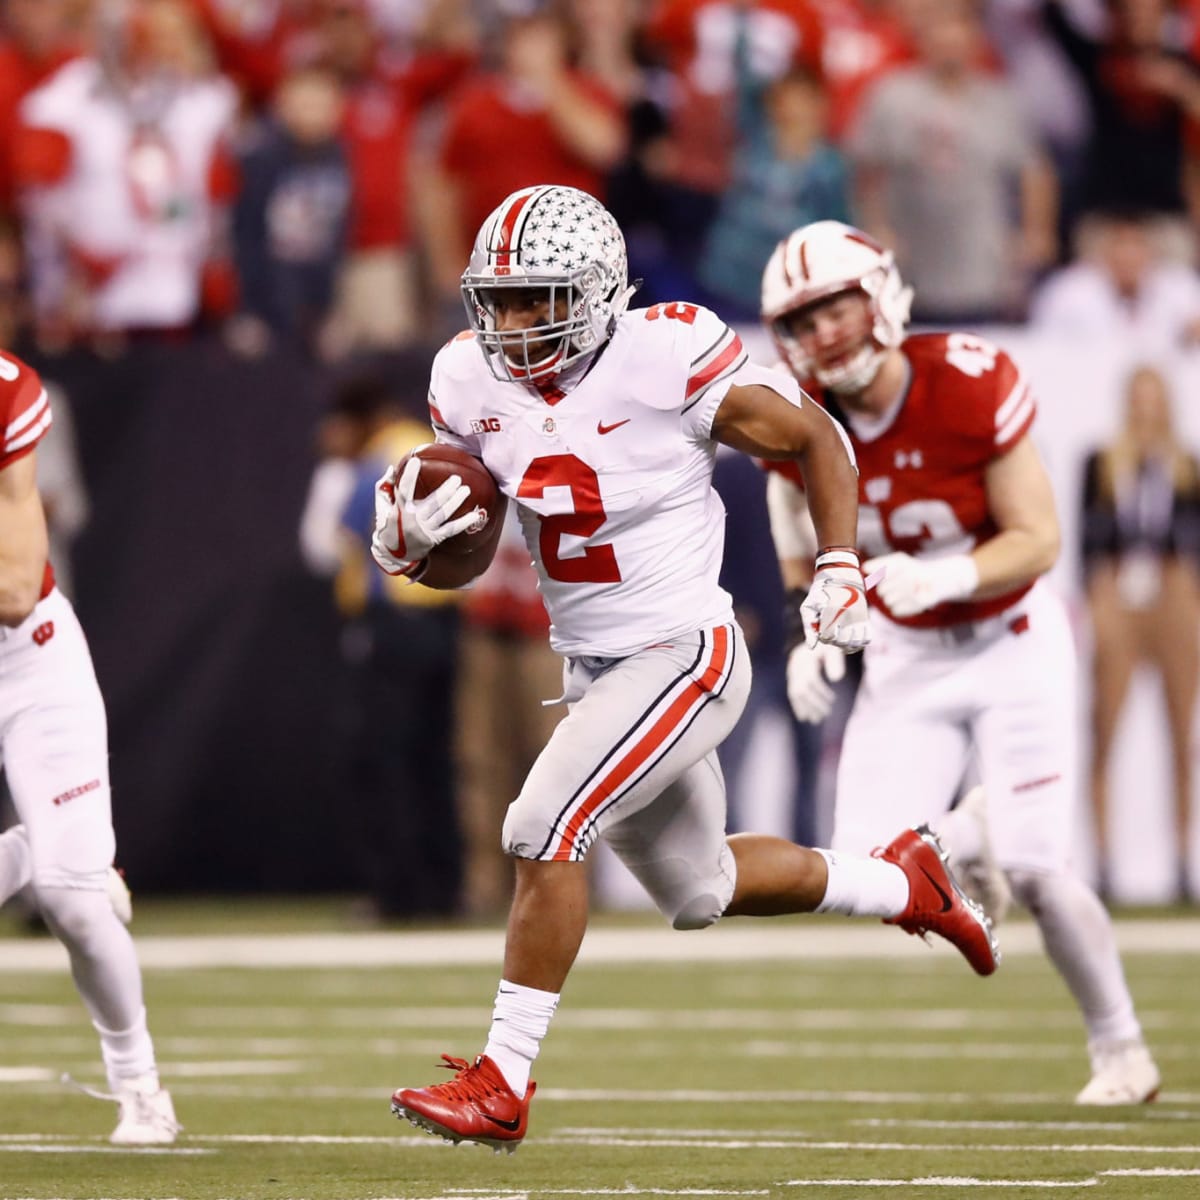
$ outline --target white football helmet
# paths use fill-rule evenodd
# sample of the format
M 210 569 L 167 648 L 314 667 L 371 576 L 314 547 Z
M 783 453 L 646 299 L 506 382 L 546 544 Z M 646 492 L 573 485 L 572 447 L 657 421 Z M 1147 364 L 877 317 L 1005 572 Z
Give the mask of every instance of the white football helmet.
M 864 232 L 835 220 L 822 220 L 797 229 L 778 244 L 763 272 L 761 300 L 762 319 L 791 368 L 799 377 L 812 377 L 834 392 L 858 392 L 874 379 L 889 348 L 897 346 L 903 340 L 912 302 L 912 289 L 903 284 L 891 253 Z M 781 319 L 801 308 L 835 294 L 852 290 L 862 291 L 870 302 L 872 317 L 871 337 L 847 363 L 823 370 L 806 355 Z
M 468 266 L 462 277 L 462 291 L 469 320 L 495 378 L 532 383 L 553 376 L 599 349 L 609 338 L 635 289 L 629 286 L 625 240 L 614 218 L 594 196 L 569 186 L 544 185 L 523 189 L 509 195 L 482 224 L 475 241 Z M 526 331 L 497 333 L 495 325 L 495 293 L 502 289 L 543 288 L 549 291 L 550 320 Z M 556 302 L 566 297 L 566 319 L 555 320 Z M 554 342 L 553 352 L 530 356 L 530 350 L 541 351 Z

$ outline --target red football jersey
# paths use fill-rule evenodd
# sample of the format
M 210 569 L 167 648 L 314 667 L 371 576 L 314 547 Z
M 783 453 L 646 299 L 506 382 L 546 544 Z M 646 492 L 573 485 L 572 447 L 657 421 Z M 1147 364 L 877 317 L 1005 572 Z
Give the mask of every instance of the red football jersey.
M 1013 447 L 1032 425 L 1037 408 L 1030 388 L 1009 355 L 981 338 L 959 332 L 911 335 L 900 348 L 913 369 L 909 389 L 901 405 L 883 428 L 866 435 L 855 432 L 838 406 L 836 397 L 808 381 L 805 389 L 846 425 L 857 457 L 859 473 L 859 543 L 864 559 L 898 550 L 919 557 L 966 553 L 999 531 L 988 510 L 985 486 L 986 467 Z M 900 624 L 912 627 L 940 627 L 992 617 L 1019 599 L 1031 585 L 1024 585 L 1008 593 L 983 600 L 945 603 L 927 612 L 896 619 L 873 590 L 870 600 Z M 785 462 L 766 464 L 802 486 L 797 463 Z
M 0 471 L 33 450 L 49 428 L 52 420 L 48 396 L 36 372 L 15 357 L 6 353 L 0 355 Z M 44 598 L 54 586 L 54 574 L 47 561 L 40 595 Z

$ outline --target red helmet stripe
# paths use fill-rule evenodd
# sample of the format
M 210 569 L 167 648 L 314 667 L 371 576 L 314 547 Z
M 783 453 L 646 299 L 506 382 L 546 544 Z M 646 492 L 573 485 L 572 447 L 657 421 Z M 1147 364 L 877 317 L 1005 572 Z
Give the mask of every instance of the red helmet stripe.
M 498 244 L 493 247 L 496 266 L 509 266 L 512 250 L 513 234 L 520 215 L 536 193 L 531 192 L 518 196 L 502 220 L 499 232 Z
M 868 235 L 857 230 L 848 230 L 845 235 L 847 240 L 863 245 L 881 255 L 886 253 L 885 248 L 878 242 Z
M 801 242 L 799 249 L 799 264 L 802 276 L 807 281 L 809 277 L 809 269 L 807 261 L 807 239 Z

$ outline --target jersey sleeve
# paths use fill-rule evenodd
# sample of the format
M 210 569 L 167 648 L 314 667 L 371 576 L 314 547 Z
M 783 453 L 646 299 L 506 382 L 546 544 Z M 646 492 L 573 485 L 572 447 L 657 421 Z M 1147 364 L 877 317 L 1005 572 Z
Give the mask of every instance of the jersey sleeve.
M 48 395 L 35 371 L 11 355 L 0 355 L 0 470 L 34 449 L 50 427 L 52 418 Z
M 452 445 L 477 457 L 483 457 L 478 431 L 472 431 L 469 419 L 458 412 L 458 400 L 464 391 L 460 380 L 456 388 L 456 360 L 461 362 L 460 343 L 473 338 L 469 332 L 459 335 L 445 346 L 434 359 L 428 396 L 429 419 L 437 442 Z
M 677 323 L 688 332 L 683 340 L 688 358 L 687 375 L 681 409 L 684 431 L 689 436 L 706 439 L 710 437 L 713 419 L 719 406 L 741 370 L 747 366 L 749 359 L 739 335 L 712 311 L 699 306 L 661 305 L 647 311 L 649 319 L 655 319 L 651 314 L 662 309 L 669 320 L 673 309 L 682 312 L 690 310 L 695 314 L 691 323 L 682 317 Z

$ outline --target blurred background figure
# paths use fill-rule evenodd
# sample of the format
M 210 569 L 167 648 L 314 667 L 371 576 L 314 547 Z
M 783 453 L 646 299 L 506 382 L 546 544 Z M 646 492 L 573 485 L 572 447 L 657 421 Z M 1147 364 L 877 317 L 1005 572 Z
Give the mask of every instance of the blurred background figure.
M 824 27 L 815 6 L 807 0 L 651 0 L 642 33 L 647 53 L 665 68 L 671 81 L 664 106 L 667 124 L 666 144 L 658 148 L 660 183 L 658 194 L 667 261 L 658 271 L 664 277 L 648 301 L 690 299 L 696 293 L 695 274 L 725 189 L 730 186 L 739 142 L 738 113 L 738 58 L 742 57 L 748 74 L 763 87 L 796 67 L 807 71 L 818 80 L 823 80 Z
M 1077 212 L 1097 209 L 1137 210 L 1196 221 L 1200 213 L 1197 122 L 1200 118 L 1200 71 L 1189 43 L 1187 6 L 1168 0 L 1108 0 L 1098 27 L 1079 17 L 1078 6 L 1061 0 L 1047 0 L 1042 10 L 1046 28 L 1077 73 L 1089 101 L 1090 129 L 1084 145 L 1079 185 L 1072 206 Z
M 373 567 L 368 550 L 374 523 L 374 485 L 381 473 L 415 446 L 433 440 L 432 429 L 415 415 L 418 402 L 392 372 L 371 371 L 350 376 L 340 385 L 318 433 L 319 461 L 301 524 L 301 540 L 306 562 L 322 575 L 334 568 L 333 591 L 342 616 L 340 702 L 336 707 L 336 786 L 343 799 L 347 832 L 367 895 L 360 916 L 371 922 L 454 915 L 460 907 L 461 848 L 456 817 L 453 745 L 458 625 L 458 593 L 434 591 L 388 577 Z M 376 725 L 386 713 L 387 737 L 380 736 Z
M 233 246 L 240 283 L 240 310 L 227 331 L 232 346 L 245 353 L 260 353 L 277 338 L 294 345 L 320 351 L 329 335 L 336 280 L 345 250 L 350 219 L 351 176 L 340 132 L 344 103 L 342 87 L 336 76 L 325 68 L 306 65 L 285 75 L 276 91 L 271 118 L 261 123 L 239 156 L 241 184 L 233 212 Z
M 80 337 L 98 336 L 112 346 L 129 335 L 177 333 L 190 329 L 202 315 L 206 289 L 223 248 L 220 212 L 231 186 L 223 151 L 237 100 L 231 84 L 215 73 L 205 32 L 185 0 L 102 0 L 97 4 L 92 53 L 68 63 L 23 98 L 14 149 L 14 174 L 25 231 L 27 265 L 37 328 L 43 342 L 62 345 Z
M 899 268 L 915 289 L 914 322 L 931 324 L 971 324 L 1020 318 L 1034 274 L 1052 264 L 1057 256 L 1056 179 L 1010 85 L 989 64 L 989 52 L 974 0 L 927 0 L 911 33 L 917 61 L 884 75 L 865 96 L 847 147 L 857 172 L 857 214 L 863 227 L 895 251 Z
M 670 300 L 686 299 L 695 292 L 695 271 L 723 194 L 733 178 L 733 164 L 739 148 L 738 117 L 738 58 L 744 60 L 744 71 L 763 86 L 798 66 L 822 79 L 823 24 L 810 0 L 656 0 L 650 5 L 644 31 L 648 50 L 665 65 L 673 81 L 667 111 L 670 145 L 662 221 L 675 274 Z
M 460 277 L 477 229 L 496 204 L 511 191 L 546 181 L 576 187 L 604 199 L 606 176 L 625 153 L 626 131 L 619 103 L 602 80 L 576 67 L 570 56 L 569 25 L 552 9 L 502 20 L 494 59 L 483 72 L 468 78 L 449 100 L 445 126 L 432 160 L 420 162 L 419 210 L 432 285 L 443 313 L 446 332 L 463 327 Z
M 1031 328 L 1051 336 L 1102 341 L 1124 339 L 1142 355 L 1151 356 L 1195 346 L 1200 340 L 1200 275 L 1192 264 L 1172 256 L 1152 218 L 1137 213 L 1096 214 L 1079 226 L 1079 253 L 1075 261 L 1050 273 L 1035 292 L 1029 314 Z
M 1125 390 L 1125 423 L 1112 442 L 1090 455 L 1085 466 L 1082 525 L 1086 594 L 1093 632 L 1093 683 L 1091 793 L 1103 883 L 1110 863 L 1108 778 L 1117 725 L 1135 669 L 1146 663 L 1159 676 L 1166 707 L 1173 779 L 1179 898 L 1197 898 L 1197 880 L 1187 878 L 1192 781 L 1192 734 L 1200 659 L 1200 464 L 1174 431 L 1169 391 L 1161 374 L 1150 366 L 1134 371 Z
M 718 211 L 710 227 L 697 274 L 714 307 L 729 320 L 751 322 L 759 312 L 761 271 L 754 265 L 767 262 L 778 241 L 800 225 L 825 218 L 849 221 L 849 172 L 845 158 L 826 138 L 828 104 L 821 80 L 806 68 L 795 67 L 763 86 L 750 75 L 744 41 L 739 41 L 737 58 L 740 143 L 734 159 L 731 181 L 721 194 Z
M 421 29 L 402 39 L 398 33 L 388 40 L 374 23 L 368 0 L 318 0 L 320 60 L 334 72 L 343 89 L 344 105 L 341 134 L 353 185 L 347 253 L 338 273 L 336 301 L 330 324 L 330 350 L 340 354 L 394 349 L 418 337 L 424 328 L 419 273 L 419 252 L 412 215 L 411 190 L 422 185 L 421 177 L 410 178 L 411 161 L 425 115 L 474 65 L 479 31 L 462 0 L 438 0 L 430 5 Z
M 15 191 L 13 152 L 21 100 L 79 52 L 78 31 L 73 28 L 68 0 L 4 0 L 0 5 L 0 222 L 14 217 Z

